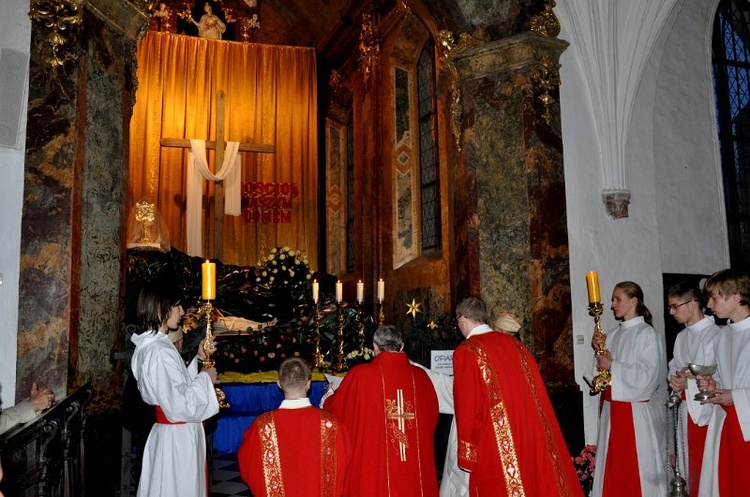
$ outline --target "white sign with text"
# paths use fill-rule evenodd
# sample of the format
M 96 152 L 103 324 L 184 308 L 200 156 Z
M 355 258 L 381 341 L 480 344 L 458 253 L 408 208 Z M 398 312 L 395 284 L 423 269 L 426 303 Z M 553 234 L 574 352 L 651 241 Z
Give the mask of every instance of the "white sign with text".
M 431 357 L 430 370 L 444 374 L 453 375 L 453 350 L 431 350 Z

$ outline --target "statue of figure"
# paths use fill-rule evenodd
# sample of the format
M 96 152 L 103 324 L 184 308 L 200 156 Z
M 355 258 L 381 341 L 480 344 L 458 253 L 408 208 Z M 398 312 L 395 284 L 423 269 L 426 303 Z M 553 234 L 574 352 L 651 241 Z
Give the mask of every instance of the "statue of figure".
M 249 22 L 249 25 L 250 29 L 259 29 L 260 27 L 260 22 L 258 16 L 258 14 L 253 14 Z
M 171 11 L 163 1 L 159 5 L 159 9 L 155 11 L 152 15 L 154 18 L 158 19 L 159 23 L 159 27 L 160 31 L 170 31 L 171 24 L 170 19 L 171 15 Z
M 197 22 L 193 19 L 190 20 L 198 27 L 199 36 L 203 38 L 214 39 L 222 39 L 222 35 L 226 29 L 226 25 L 222 22 L 220 18 L 212 13 L 212 9 L 210 4 L 206 3 L 204 7 L 205 14 L 202 15 L 200 21 Z

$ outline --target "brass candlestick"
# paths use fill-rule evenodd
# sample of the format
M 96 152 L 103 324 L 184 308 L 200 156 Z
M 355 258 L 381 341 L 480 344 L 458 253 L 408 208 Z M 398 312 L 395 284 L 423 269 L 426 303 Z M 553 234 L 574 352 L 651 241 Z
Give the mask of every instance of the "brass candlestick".
M 376 306 L 377 307 L 378 325 L 381 328 L 384 324 L 384 318 L 385 320 L 384 311 L 384 302 L 382 299 L 378 299 Z
M 606 336 L 603 332 L 600 324 L 600 320 L 604 305 L 600 302 L 591 302 L 588 308 L 590 315 L 594 316 L 595 326 L 594 335 L 599 334 L 603 337 L 601 344 L 595 351 L 596 356 L 603 356 L 607 354 L 606 343 Z M 595 395 L 605 390 L 611 386 L 611 371 L 603 369 L 597 366 L 598 374 L 594 377 L 590 391 L 590 395 Z
M 322 370 L 327 365 L 324 360 L 324 356 L 321 352 L 320 347 L 320 325 L 321 317 L 320 306 L 318 302 L 314 302 L 315 311 L 314 313 L 316 338 L 315 343 L 314 365 L 318 370 Z
M 336 302 L 337 310 L 337 331 L 336 335 L 337 349 L 335 356 L 333 367 L 333 370 L 339 372 L 345 370 L 344 357 L 344 315 L 343 315 L 341 302 Z
M 364 352 L 365 333 L 364 328 L 365 328 L 363 318 L 363 302 L 359 301 L 357 305 L 357 319 L 356 317 L 357 325 L 357 333 L 358 349 L 360 353 Z
M 201 304 L 199 312 L 204 314 L 206 317 L 206 333 L 203 348 L 206 357 L 201 361 L 204 369 L 215 368 L 215 361 L 212 360 L 210 356 L 210 343 L 213 338 L 212 329 L 212 316 L 213 306 L 210 300 L 206 300 L 203 304 Z M 220 408 L 227 408 L 231 406 L 226 399 L 225 393 L 217 387 L 215 387 L 215 392 Z

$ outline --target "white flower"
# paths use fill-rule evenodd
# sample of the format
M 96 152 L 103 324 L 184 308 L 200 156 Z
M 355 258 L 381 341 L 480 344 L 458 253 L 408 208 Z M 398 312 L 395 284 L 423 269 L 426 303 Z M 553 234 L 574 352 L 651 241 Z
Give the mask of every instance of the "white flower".
M 282 268 L 281 269 L 285 271 L 287 269 L 286 266 L 282 265 Z
M 275 256 L 272 254 L 267 257 L 268 262 L 269 261 L 275 260 L 274 259 Z
M 271 276 L 269 279 L 270 282 L 273 282 L 274 280 L 274 276 Z
M 286 257 L 286 255 L 285 254 L 281 254 L 279 257 L 280 260 L 284 260 Z
M 275 274 L 279 271 L 277 269 L 273 269 L 272 273 L 273 272 Z
M 260 282 L 261 281 L 260 277 L 256 277 L 256 282 Z
M 306 276 L 306 278 L 307 280 L 311 279 L 312 274 L 310 273 L 309 272 Z
M 292 277 L 296 276 L 295 275 L 295 272 L 292 270 L 289 271 L 289 276 Z
M 281 250 L 285 252 L 289 252 L 290 248 L 288 246 L 284 246 Z
M 277 250 L 278 249 L 274 248 L 270 251 L 275 254 L 277 251 Z
M 263 271 L 262 274 L 263 277 L 266 277 L 268 275 L 267 272 L 268 271 Z

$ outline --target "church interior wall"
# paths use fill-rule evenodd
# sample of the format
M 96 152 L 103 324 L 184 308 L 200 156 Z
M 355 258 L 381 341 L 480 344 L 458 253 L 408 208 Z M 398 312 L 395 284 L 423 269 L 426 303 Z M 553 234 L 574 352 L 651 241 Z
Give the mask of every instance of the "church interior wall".
M 659 231 L 664 273 L 680 273 L 709 274 L 729 265 L 726 224 L 724 217 L 724 201 L 711 58 L 711 45 L 714 14 L 718 1 L 707 2 L 688 0 L 676 12 L 675 24 L 667 34 L 661 54 L 652 58 L 654 64 L 658 63 L 653 104 L 653 151 L 656 173 Z
M 0 182 L 0 263 L 1 280 L 0 289 L 0 364 L 0 405 L 5 408 L 15 404 L 18 313 L 18 291 L 20 264 L 21 215 L 23 203 L 24 167 L 24 149 L 26 138 L 26 124 L 27 108 L 23 105 L 21 123 L 17 148 L 0 148 L 0 170 L 4 178 Z M 30 51 L 31 22 L 27 14 L 29 7 L 29 0 L 22 0 L 15 2 L 0 2 L 0 17 L 3 21 L 0 31 L 0 47 L 17 51 L 28 55 Z M 28 92 L 28 79 L 25 92 Z M 26 95 L 18 96 L 25 99 Z

